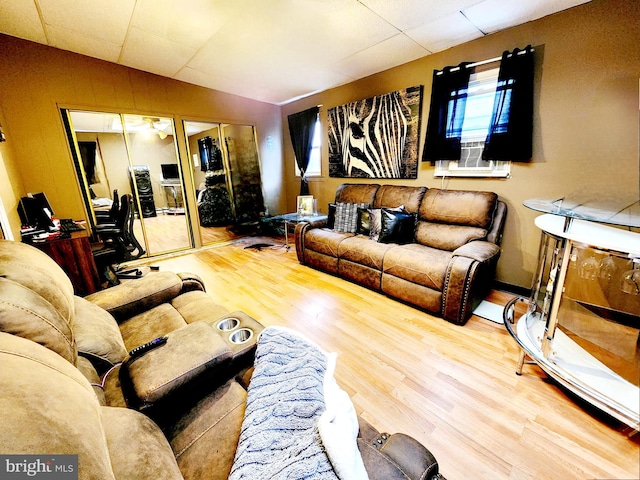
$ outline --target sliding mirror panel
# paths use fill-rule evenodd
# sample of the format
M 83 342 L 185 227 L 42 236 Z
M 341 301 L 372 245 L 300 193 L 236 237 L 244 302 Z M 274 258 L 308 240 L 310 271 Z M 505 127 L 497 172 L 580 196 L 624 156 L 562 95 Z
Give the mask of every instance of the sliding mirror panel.
M 130 245 L 140 245 L 132 250 L 132 256 L 136 258 L 189 248 L 192 244 L 182 196 L 184 183 L 180 169 L 172 120 L 168 118 L 100 112 L 72 111 L 62 109 L 63 117 L 66 125 L 79 182 L 83 189 L 84 199 L 94 234 L 98 239 L 97 232 L 112 208 L 114 199 L 121 204 L 124 195 L 132 200 L 130 220 L 127 231 L 131 239 Z
M 264 202 L 262 189 L 260 165 L 254 127 L 247 125 L 230 125 L 224 124 L 222 128 L 224 147 L 228 156 L 230 181 L 236 218 L 236 228 L 242 231 L 250 231 L 256 229 L 259 225 L 260 218 L 264 215 Z
M 204 245 L 228 241 L 238 237 L 233 227 L 235 223 L 235 212 L 232 200 L 232 193 L 229 173 L 228 158 L 224 150 L 221 135 L 221 125 L 217 123 L 205 122 L 185 121 L 184 125 L 191 164 L 193 182 L 197 204 L 197 211 L 201 242 Z
M 124 115 L 125 134 L 130 150 L 131 164 L 129 168 L 129 178 L 135 205 L 136 217 L 142 221 L 135 225 L 140 227 L 134 233 L 144 236 L 149 256 L 191 247 L 191 236 L 185 212 L 184 183 L 179 160 L 172 119 L 152 116 Z

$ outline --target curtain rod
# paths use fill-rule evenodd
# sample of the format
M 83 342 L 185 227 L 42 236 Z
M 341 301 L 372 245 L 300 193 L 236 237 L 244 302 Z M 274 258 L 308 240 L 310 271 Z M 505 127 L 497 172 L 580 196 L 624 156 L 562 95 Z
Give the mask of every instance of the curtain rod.
M 464 66 L 467 68 L 471 68 L 487 64 L 497 62 L 502 60 L 502 56 L 472 63 Z M 450 69 L 451 72 L 459 70 L 461 67 L 457 66 Z M 527 50 L 521 50 L 516 54 L 521 55 L 527 53 Z M 437 75 L 443 74 L 443 70 L 438 70 Z M 532 47 L 529 51 L 533 52 L 536 50 Z

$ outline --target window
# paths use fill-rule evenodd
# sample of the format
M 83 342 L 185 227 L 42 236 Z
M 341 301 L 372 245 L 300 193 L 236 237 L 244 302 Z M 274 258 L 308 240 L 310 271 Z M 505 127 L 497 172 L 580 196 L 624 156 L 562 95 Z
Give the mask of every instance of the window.
M 315 125 L 312 143 L 312 149 L 310 153 L 310 157 L 308 166 L 305 177 L 321 176 L 321 148 L 322 144 L 321 140 L 322 136 L 322 131 L 320 118 L 318 114 Z M 301 173 L 295 161 L 295 176 L 300 177 Z
M 461 137 L 461 159 L 457 161 L 437 160 L 434 176 L 480 176 L 507 177 L 510 173 L 510 162 L 486 160 L 482 160 L 482 153 L 491 122 L 495 95 L 497 86 L 499 69 L 496 68 L 475 73 L 470 76 L 468 88 L 464 91 L 459 90 L 452 93 L 449 103 L 446 136 L 450 138 Z M 466 93 L 466 103 L 463 120 L 450 118 L 452 113 L 460 110 L 452 107 L 458 101 Z M 508 112 L 500 114 L 501 122 L 504 123 L 503 117 L 508 119 Z

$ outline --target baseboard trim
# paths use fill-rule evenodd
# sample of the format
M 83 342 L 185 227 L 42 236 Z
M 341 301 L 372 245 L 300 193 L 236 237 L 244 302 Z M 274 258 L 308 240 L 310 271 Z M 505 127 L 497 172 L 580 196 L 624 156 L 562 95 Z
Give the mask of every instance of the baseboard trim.
M 499 281 L 495 281 L 494 288 L 498 290 L 504 291 L 520 296 L 525 297 L 529 297 L 531 292 L 529 288 L 522 287 L 520 286 L 514 285 Z

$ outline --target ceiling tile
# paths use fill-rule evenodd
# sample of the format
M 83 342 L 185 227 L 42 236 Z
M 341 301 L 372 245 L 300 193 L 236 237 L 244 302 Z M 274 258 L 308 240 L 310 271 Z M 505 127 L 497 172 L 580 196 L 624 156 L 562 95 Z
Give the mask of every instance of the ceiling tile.
M 170 77 L 177 73 L 188 61 L 195 53 L 195 49 L 178 44 L 157 36 L 140 30 L 136 28 L 132 28 L 129 33 L 122 52 L 120 63 L 138 69 Z
M 50 26 L 47 28 L 50 41 L 50 45 L 57 48 L 74 52 L 115 63 L 117 63 L 120 55 L 121 49 L 120 45 L 115 45 L 93 38 L 89 38 L 74 32 L 70 32 L 65 29 Z
M 486 33 L 491 33 L 543 17 L 559 11 L 567 9 L 581 4 L 586 3 L 591 0 L 538 0 L 534 1 L 518 2 L 499 0 L 486 0 L 468 8 L 464 9 L 463 13 L 472 23 Z
M 117 45 L 123 44 L 136 0 L 119 0 L 115 1 L 107 0 L 38 0 L 43 17 L 46 25 L 60 28 L 83 35 L 88 38 L 93 38 Z
M 132 17 L 131 26 L 159 36 L 176 43 L 196 48 L 200 47 L 228 20 L 230 8 L 225 6 L 228 2 L 217 0 L 138 0 Z
M 360 78 L 412 61 L 432 53 L 402 33 L 346 58 L 331 67 L 332 69 L 354 78 Z
M 446 16 L 478 3 L 483 0 L 449 0 L 445 1 L 439 0 L 359 0 L 366 6 L 402 31 L 420 26 L 442 17 Z
M 40 21 L 39 15 L 34 2 L 20 1 L 22 2 L 2 2 L 0 5 L 0 31 L 9 35 L 19 37 L 39 43 L 46 44 L 47 40 L 43 27 Z
M 406 31 L 406 35 L 414 40 L 424 47 L 432 52 L 436 52 L 444 50 L 448 48 L 483 36 L 482 32 L 473 25 L 460 13 L 456 13 L 440 18 L 422 26 Z

